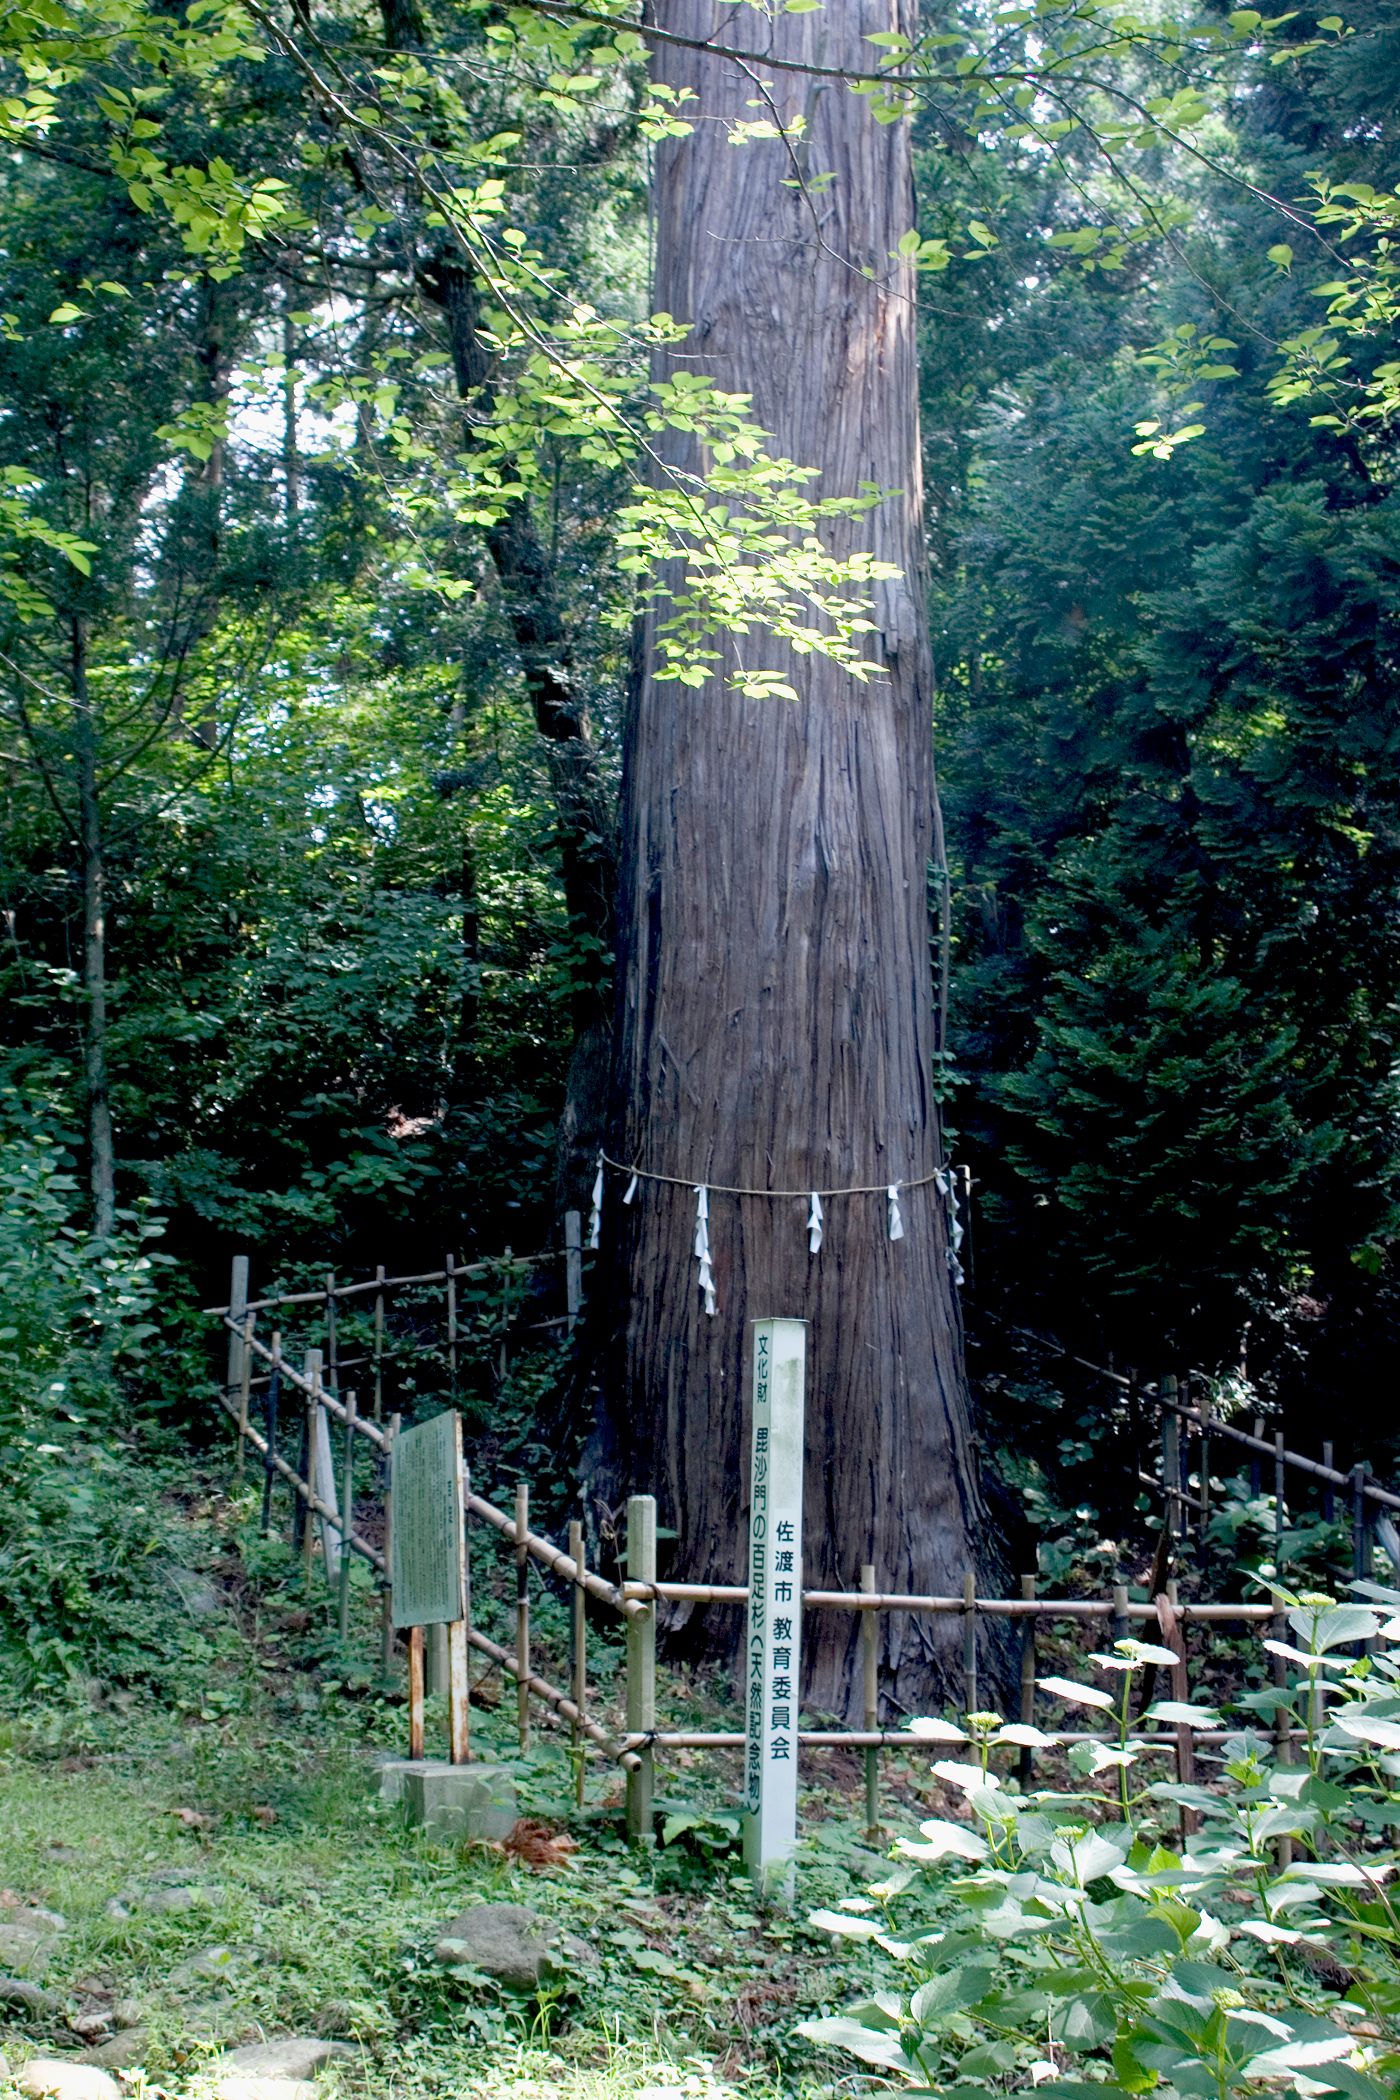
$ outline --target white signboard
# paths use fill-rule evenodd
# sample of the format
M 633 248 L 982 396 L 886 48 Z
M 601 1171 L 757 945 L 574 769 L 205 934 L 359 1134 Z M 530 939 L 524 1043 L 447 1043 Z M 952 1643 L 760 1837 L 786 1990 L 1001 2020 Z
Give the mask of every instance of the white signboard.
M 802 1577 L 802 1511 L 806 1322 L 773 1318 L 754 1322 L 748 1625 L 746 1651 L 745 1857 L 759 1887 L 772 1891 L 786 1882 L 796 1842 L 796 1821 Z

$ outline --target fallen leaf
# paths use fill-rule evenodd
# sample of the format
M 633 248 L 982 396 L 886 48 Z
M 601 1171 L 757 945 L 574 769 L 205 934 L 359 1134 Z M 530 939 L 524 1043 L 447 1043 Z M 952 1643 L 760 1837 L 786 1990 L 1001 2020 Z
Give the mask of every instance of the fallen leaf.
M 208 1813 L 184 1806 L 172 1809 L 170 1813 L 186 1827 L 200 1829 L 211 1827 L 213 1819 Z
M 250 1810 L 251 1817 L 264 1828 L 270 1827 L 277 1821 L 277 1810 L 271 1806 L 266 1804 L 256 1804 Z
M 580 1849 L 578 1840 L 566 1832 L 558 1831 L 543 1821 L 532 1818 L 519 1818 L 504 1842 L 503 1849 L 506 1854 L 529 1866 L 540 1868 L 563 1865 L 572 1853 Z

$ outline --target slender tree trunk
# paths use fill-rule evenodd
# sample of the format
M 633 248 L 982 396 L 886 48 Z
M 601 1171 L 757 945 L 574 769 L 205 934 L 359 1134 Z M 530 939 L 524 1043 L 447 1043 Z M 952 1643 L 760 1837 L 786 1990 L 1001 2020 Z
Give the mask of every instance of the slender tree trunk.
M 797 702 L 744 700 L 717 674 L 702 691 L 653 682 L 650 648 L 630 724 L 622 836 L 619 1156 L 681 1185 L 646 1182 L 628 1209 L 615 1182 L 608 1203 L 627 1321 L 608 1389 L 603 1451 L 611 1484 L 657 1491 L 680 1579 L 742 1580 L 749 1321 L 769 1315 L 802 1316 L 809 1324 L 807 1582 L 853 1588 L 869 1559 L 882 1589 L 958 1592 L 983 1534 L 942 1199 L 928 1178 L 942 1162 L 932 1079 L 935 1007 L 927 881 L 934 848 L 931 662 L 926 620 L 913 278 L 891 253 L 915 220 L 908 125 L 882 125 L 842 86 L 766 69 L 758 52 L 831 66 L 869 67 L 872 32 L 913 26 L 899 0 L 831 0 L 811 14 L 714 8 L 705 0 L 658 0 L 660 27 L 755 49 L 752 66 L 663 46 L 655 69 L 670 86 L 696 89 L 694 131 L 657 149 L 655 306 L 690 324 L 690 335 L 660 363 L 750 395 L 775 453 L 821 469 L 820 494 L 849 496 L 870 481 L 895 492 L 873 516 L 832 529 L 838 549 L 864 544 L 903 573 L 877 592 L 877 632 L 865 640 L 883 675 L 862 685 L 822 658 L 786 659 L 759 635 L 744 642 L 749 662 L 777 665 L 800 691 Z M 887 1685 L 905 1706 L 918 1706 L 950 1679 L 958 1621 L 885 1620 Z M 709 1223 L 718 1311 L 705 1315 L 693 1249 L 697 1182 L 763 1191 L 872 1186 L 876 1193 L 828 1199 L 821 1252 L 809 1255 L 804 1197 L 713 1194 Z M 860 1703 L 853 1614 L 812 1622 L 807 1703 L 840 1712 Z M 731 146 L 725 124 L 767 116 L 766 95 L 788 120 L 805 113 L 804 170 L 836 178 L 803 195 L 783 142 Z M 903 1239 L 889 1239 L 885 1186 L 902 1182 Z M 714 1629 L 677 1622 L 672 1638 L 711 1646 Z M 697 465 L 678 438 L 672 461 Z
M 569 636 L 556 589 L 554 565 L 527 505 L 518 501 L 487 533 L 487 544 L 503 595 L 549 773 L 563 889 L 571 932 L 581 947 L 571 1013 L 575 1039 L 557 1145 L 560 1209 L 583 1205 L 606 1118 L 612 1027 L 611 993 L 603 967 L 587 967 L 588 957 L 606 958 L 613 950 L 616 870 L 615 818 L 589 722 L 586 694 L 573 671 Z M 491 359 L 478 334 L 478 288 L 469 264 L 456 253 L 445 253 L 419 272 L 420 287 L 445 315 L 458 388 L 464 399 L 489 407 Z
M 83 909 L 84 1067 L 94 1231 L 98 1238 L 109 1238 L 115 1221 L 115 1156 L 107 1070 L 105 862 L 97 772 L 99 737 L 87 675 L 87 636 L 81 616 L 73 615 L 70 628 L 70 673 L 74 712 L 74 731 L 78 810 L 78 836 Z

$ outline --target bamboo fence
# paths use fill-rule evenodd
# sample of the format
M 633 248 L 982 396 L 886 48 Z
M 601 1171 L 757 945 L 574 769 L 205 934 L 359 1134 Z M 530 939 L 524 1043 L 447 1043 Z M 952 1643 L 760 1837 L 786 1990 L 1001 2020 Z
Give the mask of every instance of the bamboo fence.
M 310 1572 L 319 1533 L 328 1573 L 336 1570 L 341 1630 L 347 1631 L 351 1561 L 357 1556 L 373 1570 L 380 1587 L 382 1658 L 386 1675 L 394 1663 L 388 1517 L 397 1414 L 382 1418 L 383 1375 L 389 1352 L 386 1311 L 396 1290 L 442 1287 L 449 1376 L 461 1342 L 457 1288 L 462 1281 L 531 1266 L 509 1252 L 498 1260 L 459 1265 L 449 1256 L 441 1270 L 344 1284 L 329 1276 L 321 1290 L 249 1298 L 247 1257 L 235 1258 L 229 1302 L 208 1309 L 228 1331 L 228 1378 L 216 1397 L 237 1430 L 236 1466 L 241 1476 L 249 1452 L 263 1472 L 262 1521 L 268 1529 L 278 1483 L 291 1492 L 294 1537 Z M 742 1732 L 664 1727 L 657 1719 L 657 1613 L 667 1605 L 748 1607 L 748 1585 L 670 1581 L 658 1578 L 655 1500 L 636 1495 L 627 1502 L 626 1578 L 616 1584 L 586 1565 L 583 1523 L 570 1523 L 568 1552 L 531 1528 L 529 1487 L 519 1484 L 512 1514 L 467 1487 L 465 1511 L 515 1568 L 513 1647 L 504 1646 L 468 1620 L 465 1640 L 516 1684 L 516 1730 L 522 1755 L 529 1749 L 534 1710 L 568 1728 L 580 1801 L 590 1752 L 625 1772 L 628 1830 L 639 1839 L 652 1831 L 657 1753 L 743 1748 Z M 1176 1652 L 1172 1696 L 1190 1697 L 1189 1629 L 1232 1625 L 1283 1630 L 1276 1603 L 1182 1600 L 1159 1552 L 1151 1596 L 1134 1598 L 1121 1582 L 1104 1598 L 1040 1596 L 1035 1576 L 1023 1576 L 1018 1597 L 980 1597 L 970 1572 L 959 1595 L 880 1590 L 868 1563 L 858 1590 L 804 1589 L 802 1611 L 858 1614 L 863 1728 L 798 1728 L 801 1745 L 859 1750 L 865 1755 L 866 1821 L 872 1836 L 878 1831 L 878 1758 L 881 1751 L 931 1749 L 916 1727 L 881 1728 L 878 1617 L 890 1614 L 962 1618 L 965 1712 L 979 1711 L 979 1635 L 989 1622 L 1012 1621 L 1020 1635 L 1019 1722 L 1034 1728 L 1052 1697 L 1037 1685 L 1039 1632 L 1050 1623 L 1078 1623 L 1116 1640 L 1144 1625 Z M 1368 1573 L 1372 1527 L 1400 1502 L 1361 1466 L 1346 1472 L 1286 1449 L 1282 1435 L 1249 1434 L 1213 1416 L 1201 1373 L 1144 1387 L 1107 1368 L 1087 1367 L 1157 1407 L 1162 1437 L 1161 1476 L 1139 1475 L 1163 1500 L 1164 1541 L 1179 1537 L 1193 1514 L 1203 1526 L 1210 1512 L 1209 1451 L 1215 1439 L 1273 1463 L 1277 1529 L 1282 1537 L 1288 1469 L 1350 1496 L 1358 1574 Z M 589 1601 L 625 1631 L 625 1724 L 610 1729 L 588 1705 Z M 532 1576 L 558 1581 L 572 1597 L 568 1690 L 539 1674 L 531 1655 Z M 256 1331 L 258 1315 L 309 1306 L 321 1308 L 325 1344 L 304 1350 L 300 1370 L 285 1355 L 279 1326 L 265 1342 Z M 360 1443 L 372 1453 L 387 1535 L 382 1549 L 356 1527 L 355 1454 Z M 372 1346 L 367 1358 L 339 1356 L 338 1306 L 364 1296 L 373 1304 Z M 573 1326 L 582 1307 L 582 1259 L 577 1213 L 569 1214 L 564 1255 L 568 1311 L 542 1327 Z M 1171 1755 L 1183 1780 L 1195 1772 L 1189 1729 L 1133 1730 L 1133 1741 L 1148 1753 Z M 340 1382 L 346 1370 L 369 1365 L 375 1402 L 367 1412 Z M 1053 1727 L 1053 1745 L 1117 1740 L 1103 1733 Z M 281 1446 L 288 1410 L 301 1419 L 296 1460 Z M 340 1466 L 316 1467 L 334 1425 L 341 1438 Z M 1020 1776 L 1031 1779 L 1038 1747 L 1018 1745 Z M 1285 1716 L 1276 1726 L 1282 1756 L 1290 1754 L 1292 1736 Z M 1197 1439 L 1200 1465 L 1191 1473 L 1188 1446 Z M 253 1393 L 260 1395 L 261 1428 L 253 1419 Z

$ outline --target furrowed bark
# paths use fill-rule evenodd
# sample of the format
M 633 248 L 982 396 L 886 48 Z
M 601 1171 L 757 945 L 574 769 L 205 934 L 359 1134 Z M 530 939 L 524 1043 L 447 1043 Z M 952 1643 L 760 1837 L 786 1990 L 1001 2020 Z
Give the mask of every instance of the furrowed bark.
M 749 1322 L 773 1314 L 809 1320 L 807 1583 L 852 1588 L 869 1562 L 882 1589 L 958 1591 L 985 1544 L 943 1204 L 932 1184 L 903 1191 L 904 1239 L 889 1240 L 884 1184 L 921 1181 L 942 1159 L 931 1073 L 936 1029 L 927 879 L 934 848 L 931 657 L 926 620 L 913 274 L 892 252 L 915 221 L 908 125 L 875 123 L 863 97 L 764 68 L 759 51 L 832 65 L 868 65 L 872 32 L 913 27 L 899 0 L 830 0 L 816 13 L 726 12 L 723 37 L 755 48 L 751 66 L 663 46 L 654 70 L 670 87 L 696 90 L 694 130 L 656 150 L 656 307 L 689 324 L 688 338 L 659 360 L 662 375 L 687 369 L 749 395 L 776 455 L 821 468 L 818 494 L 848 496 L 870 481 L 894 493 L 868 518 L 823 527 L 840 550 L 866 545 L 903 573 L 876 591 L 877 633 L 864 639 L 881 675 L 864 685 L 823 657 L 788 658 L 758 634 L 744 640 L 747 661 L 783 669 L 798 701 L 743 699 L 722 674 L 698 690 L 655 681 L 654 615 L 628 739 L 622 834 L 619 1156 L 683 1184 L 645 1183 L 632 1207 L 607 1206 L 624 1328 L 606 1378 L 601 1469 L 611 1494 L 652 1489 L 678 1536 L 669 1571 L 679 1579 L 742 1580 Z M 911 1709 L 960 1680 L 960 1628 L 941 1621 L 936 1636 L 894 1616 L 884 1623 L 883 1684 Z M 713 1196 L 709 1223 L 719 1311 L 707 1318 L 697 1289 L 694 1182 L 792 1190 L 874 1183 L 881 1193 L 829 1201 L 821 1253 L 808 1254 L 805 1199 Z M 860 1707 L 859 1629 L 834 1617 L 813 1620 L 806 1650 L 808 1707 L 844 1714 Z M 836 177 L 803 195 L 782 140 L 732 146 L 726 125 L 772 113 L 808 120 L 797 154 L 806 174 Z M 659 0 L 660 27 L 702 39 L 722 26 L 711 0 Z M 730 1634 L 677 1614 L 672 1642 L 710 1652 Z M 672 463 L 704 465 L 678 437 Z

